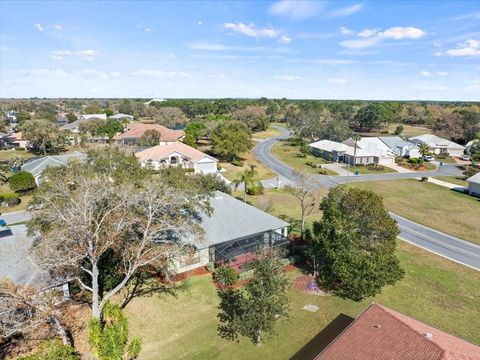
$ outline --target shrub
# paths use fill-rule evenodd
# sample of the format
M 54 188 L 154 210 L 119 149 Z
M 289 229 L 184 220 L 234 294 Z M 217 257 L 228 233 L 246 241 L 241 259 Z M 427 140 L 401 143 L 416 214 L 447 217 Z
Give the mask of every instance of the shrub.
M 422 178 L 421 176 L 421 182 L 428 182 L 428 177 L 423 176 Z
M 247 186 L 246 193 L 249 195 L 259 195 L 263 193 L 263 186 L 260 182 L 258 183 L 253 185 Z
M 24 192 L 35 189 L 36 187 L 36 183 L 34 178 L 32 174 L 28 172 L 22 171 L 21 171 L 9 177 L 9 185 L 11 190 L 17 192 Z
M 306 158 L 307 156 L 307 154 L 300 152 L 295 155 L 300 158 Z
M 280 264 L 284 267 L 290 264 L 291 263 L 290 259 L 286 258 L 283 258 L 279 260 Z
M 414 164 L 418 164 L 420 163 L 420 159 L 418 158 L 410 158 L 408 161 L 409 163 Z
M 65 360 L 78 360 L 79 358 L 76 354 L 74 349 L 71 346 L 63 344 L 59 339 L 53 339 L 51 340 L 42 341 L 35 352 L 29 355 L 22 357 L 18 357 L 17 360 L 56 360 L 60 359 Z
M 215 270 L 214 277 L 216 281 L 219 285 L 225 286 L 229 286 L 234 285 L 237 281 L 239 277 L 239 276 L 235 269 L 229 267 L 223 266 L 221 267 L 220 267 Z
M 235 166 L 241 167 L 245 166 L 244 165 L 243 161 L 239 160 L 234 160 L 230 162 L 232 163 L 231 164 Z
M 403 125 L 398 125 L 396 128 L 394 133 L 396 134 L 394 135 L 400 135 L 404 130 L 404 129 Z
M 239 274 L 239 279 L 240 281 L 245 280 L 252 277 L 254 274 L 254 270 L 252 269 L 243 272 Z
M 213 272 L 215 270 L 215 266 L 213 262 L 208 262 L 206 267 L 208 271 Z
M 326 169 L 320 168 L 318 171 L 319 174 L 324 175 L 328 175 L 328 173 Z
M 24 151 L 27 149 L 23 148 L 15 148 L 15 151 Z

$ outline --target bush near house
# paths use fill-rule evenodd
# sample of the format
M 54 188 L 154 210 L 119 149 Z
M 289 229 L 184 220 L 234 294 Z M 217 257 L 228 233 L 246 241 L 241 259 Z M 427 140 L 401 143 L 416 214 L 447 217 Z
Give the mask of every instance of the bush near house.
M 11 207 L 20 204 L 21 200 L 18 194 L 14 193 L 6 193 L 4 194 L 0 194 L 0 202 L 1 206 Z
M 233 285 L 237 282 L 239 277 L 238 274 L 235 269 L 229 267 L 223 266 L 216 269 L 214 275 L 215 281 L 221 286 L 229 286 Z
M 16 192 L 23 193 L 36 188 L 36 183 L 34 178 L 32 174 L 24 171 L 20 171 L 9 178 L 9 185 L 11 190 Z

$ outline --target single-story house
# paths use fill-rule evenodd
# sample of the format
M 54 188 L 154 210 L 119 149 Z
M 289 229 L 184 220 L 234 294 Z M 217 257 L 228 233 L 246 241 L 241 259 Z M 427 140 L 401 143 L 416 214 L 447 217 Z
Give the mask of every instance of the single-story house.
M 152 130 L 157 131 L 160 135 L 160 145 L 165 145 L 169 143 L 176 142 L 184 138 L 185 134 L 183 131 L 169 129 L 161 125 L 157 124 L 131 123 L 127 124 L 123 133 L 118 135 L 113 138 L 116 142 L 122 145 L 138 145 L 140 139 L 147 130 Z
M 100 119 L 105 120 L 107 120 L 107 115 L 104 113 L 100 113 L 102 114 L 84 114 L 79 116 L 79 120 Z
M 326 347 L 319 342 L 317 355 L 304 356 L 303 360 L 370 360 L 374 359 L 391 360 L 416 359 L 440 360 L 455 359 L 480 359 L 480 347 L 474 344 L 433 327 L 379 304 L 373 303 L 352 322 Z
M 73 152 L 73 153 L 61 155 L 54 155 L 41 157 L 37 158 L 33 158 L 26 161 L 21 167 L 21 171 L 26 171 L 32 174 L 38 186 L 42 182 L 41 176 L 43 171 L 50 167 L 53 167 L 65 165 L 71 161 L 83 161 L 87 158 L 86 154 L 79 152 Z
M 447 153 L 452 156 L 462 156 L 464 152 L 465 147 L 449 140 L 448 139 L 444 139 L 432 134 L 425 134 L 410 138 L 409 137 L 409 141 L 415 145 L 426 144 L 430 147 L 430 151 L 437 155 Z
M 79 133 L 81 124 L 97 119 L 102 120 L 106 120 L 100 118 L 92 117 L 82 118 L 82 117 L 70 123 L 67 123 L 59 128 L 62 130 L 69 131 L 73 133 Z
M 467 179 L 468 185 L 468 190 L 469 194 L 476 197 L 480 197 L 480 172 L 476 174 Z
M 382 165 L 390 165 L 395 164 L 395 153 L 384 143 L 377 137 L 363 137 L 356 142 L 357 150 L 360 149 L 365 151 L 368 153 L 373 154 L 376 158 L 375 163 Z M 345 144 L 353 147 L 355 146 L 355 142 L 352 137 L 342 142 Z
M 421 156 L 419 150 L 418 146 L 405 140 L 398 136 L 382 136 L 377 138 L 391 149 L 397 156 L 405 156 L 414 158 L 418 158 Z
M 194 169 L 194 173 L 217 174 L 217 166 L 218 160 L 188 145 L 178 142 L 173 142 L 165 145 L 157 145 L 135 153 L 135 155 L 139 160 L 142 166 L 151 166 L 155 169 L 158 170 L 164 167 L 173 166 L 181 166 L 188 169 Z
M 30 144 L 28 140 L 23 139 L 22 134 L 22 132 L 17 132 L 9 134 L 5 137 L 4 138 L 5 143 L 9 144 L 14 147 L 19 148 L 25 149 L 29 148 Z
M 286 246 L 288 242 L 286 238 L 289 224 L 284 221 L 230 196 L 217 190 L 209 201 L 212 211 L 211 215 L 200 214 L 200 225 L 204 231 L 204 237 L 198 241 L 192 241 L 193 252 L 173 261 L 178 272 L 183 272 L 206 266 L 209 262 L 214 263 L 227 264 L 239 268 L 251 259 L 251 255 L 265 245 L 274 246 Z
M 120 114 L 113 115 L 108 118 L 111 119 L 120 120 L 133 121 L 134 117 L 132 115 L 124 114 L 120 113 Z
M 68 124 L 68 118 L 67 118 L 63 116 L 58 116 L 55 121 L 55 125 L 59 127 L 60 127 L 64 126 Z
M 375 163 L 375 156 L 361 149 L 357 148 L 356 150 L 351 146 L 333 141 L 327 140 L 321 140 L 308 145 L 312 148 L 312 152 L 315 156 L 319 156 L 331 161 L 342 162 L 352 165 L 357 165 L 362 164 L 366 165 Z

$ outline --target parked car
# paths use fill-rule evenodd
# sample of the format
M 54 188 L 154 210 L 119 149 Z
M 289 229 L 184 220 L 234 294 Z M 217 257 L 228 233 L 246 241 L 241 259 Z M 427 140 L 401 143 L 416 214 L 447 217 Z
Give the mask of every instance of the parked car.
M 470 157 L 467 155 L 462 155 L 460 159 L 466 161 L 470 161 Z
M 434 157 L 429 155 L 426 155 L 422 157 L 423 160 L 429 162 L 433 161 L 434 159 Z

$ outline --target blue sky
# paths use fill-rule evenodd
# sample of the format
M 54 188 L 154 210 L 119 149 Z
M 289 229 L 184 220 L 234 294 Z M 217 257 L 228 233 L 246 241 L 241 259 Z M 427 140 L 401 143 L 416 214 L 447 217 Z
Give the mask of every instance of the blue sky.
M 102 1 L 52 1 L 40 2 L 0 1 L 0 97 L 262 97 L 312 98 L 321 99 L 391 99 L 480 100 L 480 1 L 306 1 L 287 1 L 204 2 Z

